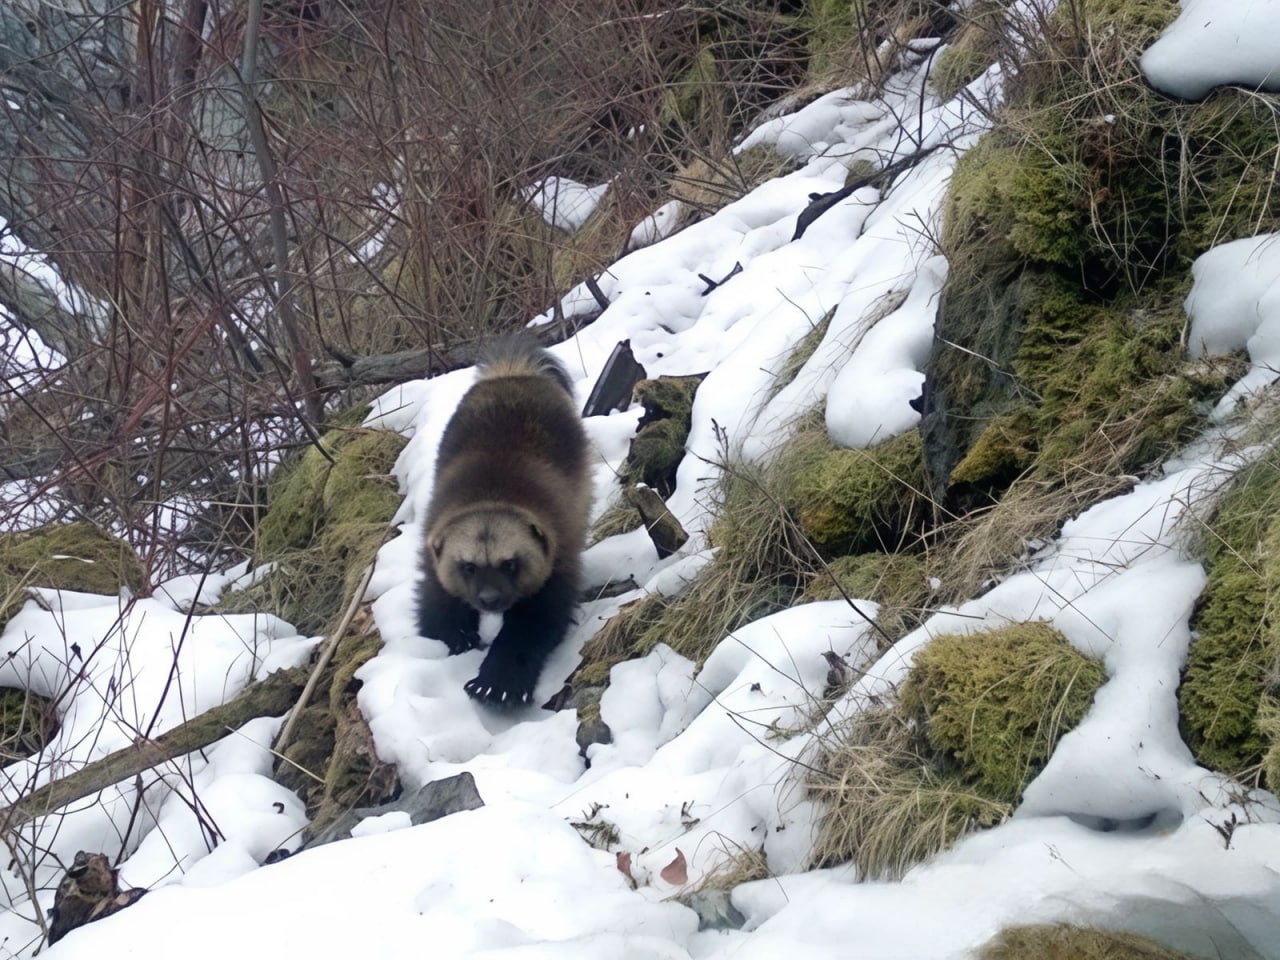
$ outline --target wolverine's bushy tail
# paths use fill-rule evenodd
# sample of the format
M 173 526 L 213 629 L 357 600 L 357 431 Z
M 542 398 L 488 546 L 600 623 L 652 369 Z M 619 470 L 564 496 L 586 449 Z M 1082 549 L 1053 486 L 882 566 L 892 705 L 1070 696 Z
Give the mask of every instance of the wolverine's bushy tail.
M 545 376 L 555 381 L 572 397 L 573 393 L 572 381 L 562 363 L 541 347 L 533 335 L 523 332 L 500 337 L 485 347 L 479 360 L 480 376 L 484 378 L 519 376 Z

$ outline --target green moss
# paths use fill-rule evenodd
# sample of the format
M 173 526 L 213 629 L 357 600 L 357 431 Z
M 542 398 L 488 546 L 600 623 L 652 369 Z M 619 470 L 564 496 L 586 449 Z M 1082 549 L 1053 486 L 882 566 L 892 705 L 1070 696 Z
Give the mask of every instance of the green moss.
M 227 612 L 270 609 L 305 633 L 322 633 L 345 606 L 387 532 L 387 525 L 402 501 L 391 471 L 406 440 L 394 432 L 356 427 L 336 427 L 325 434 L 321 441 L 329 457 L 310 446 L 292 466 L 282 468 L 270 485 L 267 512 L 260 526 L 256 563 L 272 565 L 272 570 L 250 587 L 224 597 L 218 607 Z
M 1280 210 L 1271 200 L 1280 145 L 1280 97 L 1225 88 L 1198 104 L 1179 103 L 1153 90 L 1141 76 L 1137 57 L 1179 10 L 1174 0 L 1084 0 L 1058 8 L 1037 48 L 1006 86 L 1006 100 L 992 132 L 958 161 L 944 214 L 943 245 L 952 267 L 937 326 L 939 348 L 930 369 L 935 410 L 925 424 L 931 476 L 941 491 L 958 469 L 951 507 L 962 513 L 1001 493 L 998 480 L 1020 476 L 1021 447 L 1037 451 L 1027 482 L 1056 483 L 1083 469 L 1096 476 L 1140 473 L 1196 432 L 1206 397 L 1221 385 L 1221 378 L 1198 378 L 1182 356 L 1183 300 L 1190 261 L 1215 242 L 1277 229 Z M 985 432 L 997 418 L 1032 411 L 1034 443 L 990 444 L 1004 437 Z
M 1185 319 L 1179 304 L 1180 287 L 1172 287 L 1160 301 L 1148 297 L 1150 308 L 1142 310 L 1083 304 L 1057 288 L 1030 312 L 1016 366 L 1023 380 L 1040 394 L 1042 401 L 1035 414 L 1036 434 L 1042 438 L 1039 463 L 1054 472 L 1103 435 L 1114 454 L 1116 471 L 1137 472 L 1164 457 L 1193 437 L 1201 427 L 1207 403 L 1227 388 L 1223 376 L 1195 367 L 1184 358 L 1181 337 Z
M 809 0 L 805 6 L 806 18 L 808 22 L 807 45 L 809 56 L 809 74 L 820 82 L 848 75 L 857 48 L 860 34 L 856 23 L 853 0 Z
M 1018 802 L 1023 789 L 1048 760 L 1059 738 L 1081 720 L 1106 676 L 1101 664 L 1078 653 L 1061 634 L 1045 623 L 1021 623 L 978 633 L 938 636 L 917 653 L 901 695 L 904 709 L 922 717 L 930 745 L 957 763 L 966 776 L 983 794 L 1011 803 Z
M 1268 786 L 1275 787 L 1270 771 L 1275 729 L 1270 692 L 1280 659 L 1280 624 L 1275 613 L 1280 594 L 1280 469 L 1270 458 L 1245 471 L 1224 498 L 1205 538 L 1208 580 L 1192 625 L 1196 631 L 1179 695 L 1183 733 L 1196 758 L 1208 768 L 1236 775 L 1259 764 L 1268 755 Z
M 1280 784 L 1280 698 L 1272 692 L 1263 695 L 1258 712 L 1258 729 L 1268 746 L 1263 756 L 1261 769 L 1262 779 L 1273 791 L 1276 784 Z
M 1013 131 L 991 133 L 960 158 L 953 175 L 947 201 L 943 239 L 945 248 L 956 250 L 981 246 L 980 257 L 984 264 L 1009 264 L 1022 260 L 1041 263 L 1074 264 L 1082 258 L 1087 244 L 1085 211 L 1079 205 L 1075 185 L 1084 174 L 1077 164 L 1063 164 L 1053 152 Z
M 390 471 L 405 441 L 399 435 L 389 431 L 355 427 L 332 429 L 320 440 L 325 452 L 309 446 L 296 463 L 280 469 L 270 485 L 267 512 L 259 528 L 259 556 L 270 557 L 286 549 L 308 546 L 323 527 L 338 518 L 348 521 L 386 521 L 398 506 L 400 497 Z
M 1263 225 L 1276 223 L 1271 168 L 1280 146 L 1275 99 L 1234 90 L 1221 91 L 1202 104 L 1185 104 L 1163 96 L 1144 83 L 1136 58 L 1178 11 L 1174 0 L 1087 0 L 1057 9 L 1043 47 L 1011 83 L 1004 113 L 992 133 L 958 161 L 946 210 L 944 245 L 956 261 L 962 283 L 993 265 L 1016 262 L 1072 268 L 1075 279 L 1104 294 L 1114 282 L 1135 291 L 1170 271 L 1180 271 L 1212 242 L 1259 232 Z
M 725 99 L 721 91 L 722 83 L 721 72 L 714 53 L 707 47 L 703 47 L 694 57 L 687 69 L 668 86 L 663 107 L 659 115 L 660 126 L 675 125 L 678 129 L 694 131 L 710 126 L 724 116 Z M 716 114 L 715 121 L 709 120 L 712 113 Z
M 1060 923 L 1023 926 L 1007 928 L 982 947 L 977 954 L 978 960 L 1190 960 L 1189 955 L 1173 950 L 1145 937 L 1136 934 Z
M 880 608 L 875 621 L 894 640 L 920 624 L 930 592 L 924 557 L 918 554 L 873 552 L 840 557 L 831 561 L 826 568 L 813 576 L 801 599 L 805 601 L 864 598 L 876 602 Z
M 661 377 L 638 382 L 634 389 L 634 399 L 642 404 L 644 412 L 620 472 L 620 480 L 625 486 L 644 483 L 656 489 L 662 497 L 669 496 L 674 491 L 676 473 L 685 453 L 685 445 L 690 427 L 693 402 L 703 376 Z
M 793 482 L 786 493 L 786 502 L 796 516 L 802 532 L 827 556 L 881 549 L 896 550 L 929 514 L 923 492 L 926 484 L 919 434 L 911 430 L 867 450 L 834 449 L 827 444 L 788 448 L 782 456 L 795 459 Z
M 964 484 L 985 489 L 1002 489 L 1034 463 L 1037 443 L 1034 418 L 1025 411 L 993 417 L 951 473 L 950 484 Z
M 979 0 L 967 8 L 963 25 L 934 62 L 930 74 L 930 82 L 939 98 L 946 100 L 954 96 L 969 83 L 978 77 L 997 59 L 1003 6 L 998 0 Z
M 0 629 L 26 600 L 26 587 L 34 586 L 114 596 L 124 585 L 137 594 L 144 589 L 146 582 L 145 570 L 129 544 L 112 536 L 88 520 L 69 524 L 44 527 L 18 533 L 0 535 Z

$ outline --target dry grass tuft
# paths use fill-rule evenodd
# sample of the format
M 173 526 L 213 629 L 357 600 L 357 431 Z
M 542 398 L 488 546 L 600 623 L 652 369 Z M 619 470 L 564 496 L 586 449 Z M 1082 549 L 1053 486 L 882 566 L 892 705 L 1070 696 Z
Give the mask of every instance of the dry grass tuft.
M 704 154 L 693 158 L 669 178 L 667 193 L 670 199 L 681 201 L 689 208 L 686 216 L 692 218 L 708 216 L 742 197 L 765 182 L 783 174 L 793 165 L 793 160 L 781 156 L 770 146 L 759 146 L 737 153 L 730 153 L 719 159 Z
M 1132 933 L 1058 923 L 1022 926 L 1006 929 L 982 947 L 977 954 L 978 960 L 1190 960 L 1189 955 L 1173 950 L 1145 937 Z
M 818 772 L 809 780 L 810 791 L 828 808 L 812 850 L 815 863 L 824 864 L 853 861 L 863 879 L 898 879 L 911 867 L 946 849 L 967 832 L 1001 823 L 1012 811 L 1012 804 L 993 799 L 966 785 L 958 773 L 942 771 L 919 726 L 893 705 L 871 706 L 843 725 L 824 753 Z
M 1027 622 L 970 634 L 938 636 L 919 652 L 901 689 L 842 722 L 823 745 L 825 749 L 808 783 L 813 794 L 827 803 L 814 852 L 817 863 L 853 861 L 864 879 L 898 878 L 913 865 L 951 846 L 964 833 L 999 823 L 1011 813 L 1027 783 L 1042 769 L 1060 737 L 1082 719 L 1105 676 L 1102 665 L 1077 653 L 1061 634 L 1045 623 Z

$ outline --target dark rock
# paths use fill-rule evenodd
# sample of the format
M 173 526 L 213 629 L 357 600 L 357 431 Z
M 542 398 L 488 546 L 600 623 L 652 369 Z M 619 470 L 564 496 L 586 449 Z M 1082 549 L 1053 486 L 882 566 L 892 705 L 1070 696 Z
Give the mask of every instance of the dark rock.
M 600 701 L 606 686 L 589 686 L 574 691 L 572 705 L 577 709 L 580 722 L 575 736 L 581 753 L 585 758 L 588 747 L 594 744 L 612 744 L 612 734 L 610 728 L 601 719 Z
M 717 889 L 705 889 L 675 898 L 681 903 L 693 910 L 699 918 L 699 930 L 718 930 L 741 929 L 745 923 L 746 917 L 732 905 L 730 891 Z
M 1022 276 L 1000 282 L 990 282 L 966 291 L 947 290 L 939 307 L 934 345 L 926 372 L 926 410 L 921 424 L 924 458 L 935 499 L 942 503 L 950 485 L 951 473 L 992 418 L 1016 406 L 1016 383 L 1012 373 L 1026 314 Z
M 340 817 L 304 844 L 308 848 L 348 838 L 352 829 L 364 818 L 395 812 L 408 812 L 412 824 L 416 826 L 456 813 L 480 808 L 484 805 L 471 774 L 465 772 L 455 776 L 431 782 L 412 792 L 380 806 L 354 809 Z

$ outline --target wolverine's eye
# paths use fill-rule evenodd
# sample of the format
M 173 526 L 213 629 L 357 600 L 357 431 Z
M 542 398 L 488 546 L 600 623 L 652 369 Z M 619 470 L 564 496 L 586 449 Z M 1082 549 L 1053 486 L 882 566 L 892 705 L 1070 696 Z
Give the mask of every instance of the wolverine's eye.
M 459 566 L 464 577 L 472 577 L 476 572 L 477 566 L 474 562 L 466 561 L 460 563 Z
M 501 563 L 501 569 L 506 575 L 514 576 L 517 572 L 519 568 L 519 564 L 517 559 L 513 558 L 505 560 Z

